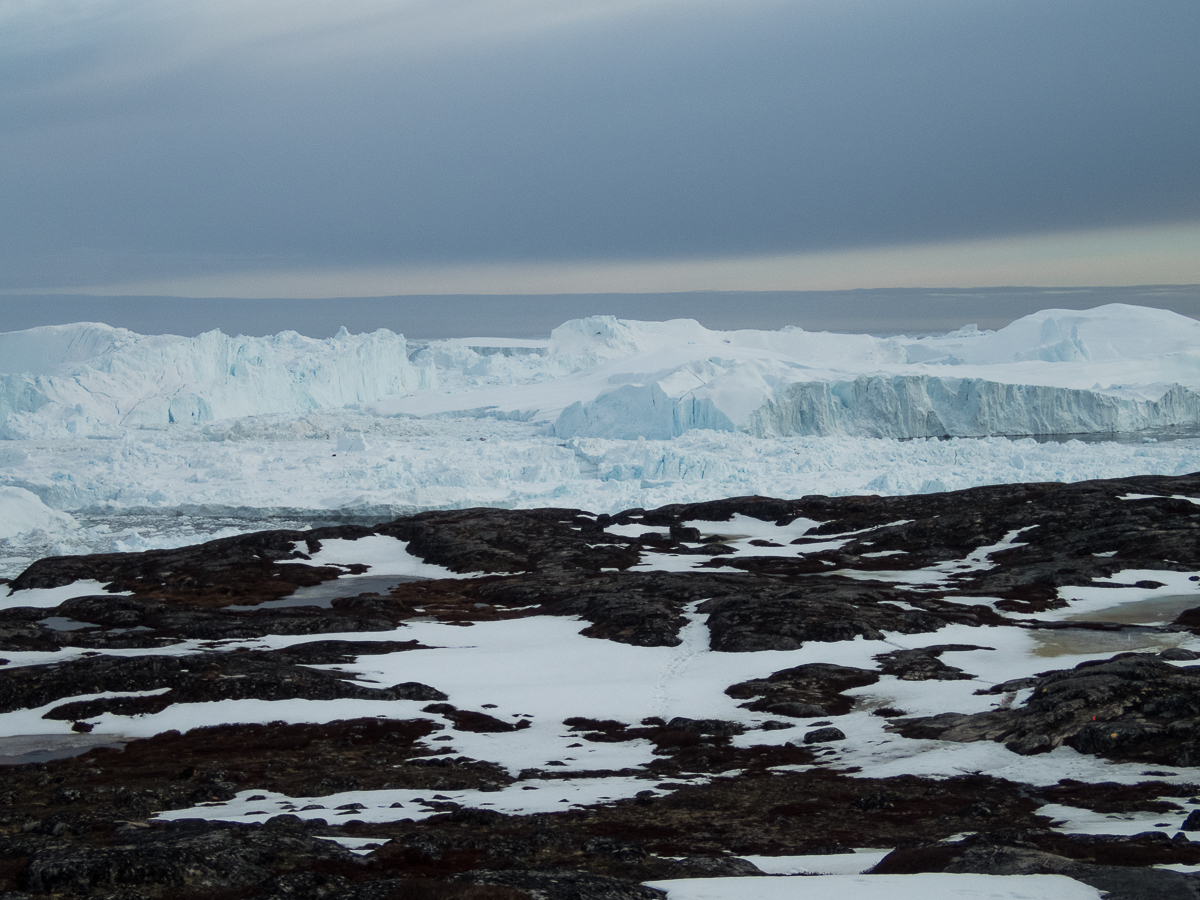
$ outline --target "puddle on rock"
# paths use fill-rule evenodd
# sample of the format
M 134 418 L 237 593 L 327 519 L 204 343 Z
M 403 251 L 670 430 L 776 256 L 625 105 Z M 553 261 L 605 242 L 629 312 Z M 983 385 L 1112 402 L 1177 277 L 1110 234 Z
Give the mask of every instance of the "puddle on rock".
M 1127 602 L 1084 613 L 1077 613 L 1066 618 L 1062 621 L 1084 621 L 1142 625 L 1163 625 L 1171 623 L 1180 614 L 1186 610 L 1200 606 L 1200 594 L 1174 594 L 1165 596 Z
M 103 747 L 121 748 L 130 739 L 112 734 L 46 734 L 42 735 L 23 735 L 8 737 L 0 737 L 0 765 L 22 765 L 77 756 L 96 748 Z
M 340 598 L 348 598 L 371 592 L 386 594 L 398 584 L 429 580 L 420 576 L 384 575 L 363 575 L 359 576 L 346 576 L 316 585 L 300 588 L 292 594 L 282 598 L 253 605 L 232 605 L 224 608 L 231 611 L 243 611 L 299 607 L 310 607 L 331 608 L 334 600 Z
M 74 620 L 67 617 L 57 616 L 51 616 L 40 620 L 39 619 L 38 623 L 54 630 L 66 632 L 98 627 L 96 624 Z
M 1040 629 L 1032 632 L 1036 644 L 1032 654 L 1041 657 L 1053 657 L 1073 655 L 1110 655 L 1123 652 L 1151 650 L 1158 651 L 1181 646 L 1195 639 L 1188 633 L 1133 630 L 1103 631 L 1078 628 Z
M 1062 619 L 1063 623 L 1108 623 L 1133 627 L 1110 630 L 1079 628 L 1035 629 L 1033 635 L 1037 645 L 1033 651 L 1036 656 L 1051 657 L 1067 655 L 1112 654 L 1131 651 L 1162 650 L 1181 646 L 1195 639 L 1189 632 L 1174 632 L 1159 630 L 1159 626 L 1169 625 L 1183 611 L 1200 606 L 1200 596 L 1193 594 L 1172 594 L 1118 604 L 1076 613 Z

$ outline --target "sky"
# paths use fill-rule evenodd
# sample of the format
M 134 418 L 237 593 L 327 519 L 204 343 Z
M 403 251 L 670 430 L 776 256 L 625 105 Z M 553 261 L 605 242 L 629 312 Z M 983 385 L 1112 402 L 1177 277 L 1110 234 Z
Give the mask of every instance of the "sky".
M 0 0 L 0 292 L 252 298 L 690 291 L 823 291 L 856 288 L 1200 284 L 1200 5 L 1194 0 L 540 0 Z

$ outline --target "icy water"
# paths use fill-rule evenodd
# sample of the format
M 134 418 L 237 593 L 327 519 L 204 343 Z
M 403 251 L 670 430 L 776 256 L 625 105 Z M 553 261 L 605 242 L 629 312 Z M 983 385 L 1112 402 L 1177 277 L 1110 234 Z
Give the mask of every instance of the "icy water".
M 1162 631 L 1159 626 L 1170 624 L 1181 612 L 1200 606 L 1200 597 L 1194 594 L 1177 594 L 1116 604 L 1110 607 L 1069 616 L 1064 622 L 1111 623 L 1130 627 L 1110 631 L 1081 628 L 1045 629 L 1033 632 L 1037 643 L 1035 655 L 1043 657 L 1114 653 L 1144 650 L 1158 651 L 1182 645 L 1192 639 L 1191 633 Z
M 1038 443 L 1065 443 L 1071 441 L 1078 441 L 1084 443 L 1093 443 L 1112 442 L 1124 444 L 1148 444 L 1186 440 L 1200 439 L 1200 428 L 1190 427 L 1189 428 L 1149 429 L 1140 431 L 1085 434 L 1051 434 L 1008 436 L 1011 440 L 1031 439 Z
M 1111 607 L 1078 614 L 1069 617 L 1067 621 L 1109 622 L 1136 625 L 1150 625 L 1167 624 L 1173 621 L 1184 611 L 1200 606 L 1200 597 L 1195 594 L 1178 594 L 1117 604 Z
M 32 735 L 0 736 L 0 765 L 22 765 L 72 757 L 100 747 L 121 748 L 125 741 L 113 734 L 74 734 L 70 735 L 56 734 Z
M 1193 636 L 1189 633 L 1150 631 L 1098 631 L 1086 629 L 1060 629 L 1034 632 L 1036 646 L 1033 652 L 1035 656 L 1046 658 L 1064 656 L 1112 654 L 1124 652 L 1152 650 L 1159 651 L 1180 646 L 1192 640 Z

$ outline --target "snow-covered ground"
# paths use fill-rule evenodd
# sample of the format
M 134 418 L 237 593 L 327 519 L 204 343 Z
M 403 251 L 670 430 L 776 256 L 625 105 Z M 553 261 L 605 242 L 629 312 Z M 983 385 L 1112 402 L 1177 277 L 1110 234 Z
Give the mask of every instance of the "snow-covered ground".
M 977 676 L 969 680 L 910 680 L 886 674 L 873 684 L 844 691 L 857 702 L 836 724 L 848 739 L 824 747 L 825 763 L 872 778 L 914 775 L 941 778 L 977 772 L 1044 787 L 1062 780 L 1135 784 L 1146 779 L 1144 762 L 1112 762 L 1062 745 L 1049 753 L 1024 757 L 991 740 L 965 743 L 905 738 L 892 733 L 873 709 L 902 708 L 910 716 L 982 712 L 1027 699 L 1027 688 L 1009 697 L 978 693 L 979 689 L 1126 650 L 1122 634 L 1116 647 L 1093 647 L 1088 632 L 1073 632 L 1048 645 L 1043 631 L 953 624 L 925 634 L 888 633 L 880 638 L 806 642 L 800 649 L 729 653 L 714 651 L 699 600 L 688 607 L 678 647 L 646 647 L 583 636 L 578 618 L 548 616 L 459 624 L 413 619 L 391 632 L 323 633 L 325 641 L 418 641 L 425 649 L 359 656 L 352 662 L 318 666 L 371 687 L 418 681 L 434 685 L 462 709 L 486 709 L 504 721 L 526 720 L 529 726 L 510 732 L 448 731 L 434 739 L 450 752 L 497 763 L 514 775 L 530 768 L 556 772 L 554 780 L 526 779 L 499 790 L 444 790 L 444 797 L 466 806 L 529 814 L 630 797 L 648 788 L 646 780 L 624 775 L 591 778 L 589 772 L 635 770 L 655 758 L 650 740 L 579 743 L 579 735 L 562 724 L 571 717 L 636 723 L 648 717 L 720 718 L 746 727 L 733 746 L 781 745 L 796 741 L 806 728 L 762 730 L 772 715 L 748 709 L 724 689 L 790 667 L 821 662 L 873 670 L 881 653 L 949 644 L 967 648 L 943 651 L 940 660 Z M 318 723 L 377 716 L 441 720 L 419 700 L 341 698 L 176 703 L 159 712 L 130 716 L 107 712 L 90 717 L 97 738 L 126 740 L 214 725 L 275 722 Z M 353 803 L 355 818 L 372 823 L 424 818 L 436 812 L 419 789 L 351 790 L 314 799 L 251 789 L 229 801 L 167 811 L 163 819 L 204 818 L 254 823 L 281 813 L 329 821 L 330 810 Z M 1200 603 L 1200 584 L 1190 572 L 1128 570 L 1116 577 L 1124 587 L 1064 587 L 1059 594 L 1071 604 L 1046 618 L 1084 616 L 1161 624 L 1165 607 Z M 318 562 L 367 564 L 374 575 L 449 574 L 409 555 L 402 540 L 377 535 L 355 541 L 329 540 Z M 1183 814 L 1154 812 L 1104 816 L 1056 805 L 1044 811 L 1066 830 L 1118 834 L 1177 828 Z M 106 650 L 116 656 L 186 655 L 213 651 L 276 650 L 313 640 L 311 634 L 224 641 L 188 640 L 156 648 Z M 803 519 L 781 526 L 741 516 L 721 525 L 734 552 L 760 553 L 752 539 L 784 543 L 817 523 Z M 43 706 L 0 713 L 0 735 L 72 736 L 72 721 L 42 717 L 64 697 Z M 102 590 L 98 583 L 80 581 L 66 587 L 24 590 L 0 600 L 0 611 L 14 607 L 45 608 Z M 41 665 L 78 658 L 90 651 L 72 648 L 5 651 L 11 666 Z M 914 583 L 947 567 L 989 568 L 1010 540 L 933 568 L 911 570 Z M 1155 632 L 1127 649 L 1200 649 L 1200 639 L 1186 632 Z M 1197 768 L 1160 765 L 1155 778 L 1188 784 L 1197 781 Z M 786 545 L 780 550 L 801 555 L 813 545 Z M 139 694 L 73 696 L 72 701 Z M 699 560 L 688 555 L 678 568 L 685 571 Z M 991 597 L 970 597 L 964 603 L 990 603 Z M 643 551 L 643 564 L 659 554 Z
M 602 512 L 730 496 L 931 492 L 1002 482 L 1057 481 L 1200 471 L 1200 438 L 1164 439 L 1200 422 L 1200 323 L 1171 312 L 1112 304 L 1085 312 L 1053 310 L 1026 317 L 995 333 L 975 330 L 912 338 L 782 331 L 710 331 L 689 320 L 637 322 L 598 317 L 568 322 L 543 341 L 477 338 L 413 343 L 387 331 L 317 340 L 286 332 L 269 338 L 144 336 L 98 324 L 58 326 L 0 334 L 0 459 L 0 577 L 10 577 L 39 555 L 165 547 L 267 527 L 289 527 L 356 516 L 375 520 L 430 508 L 567 506 Z M 1043 432 L 1074 432 L 1088 440 L 1013 438 Z

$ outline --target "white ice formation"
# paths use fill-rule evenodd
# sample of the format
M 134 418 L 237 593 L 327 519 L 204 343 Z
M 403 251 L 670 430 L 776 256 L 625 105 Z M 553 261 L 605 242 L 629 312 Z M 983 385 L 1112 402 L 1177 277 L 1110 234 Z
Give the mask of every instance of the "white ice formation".
M 399 393 L 428 389 L 433 385 L 431 369 L 419 369 L 408 362 L 404 337 L 385 330 L 354 336 L 343 330 L 331 340 L 314 340 L 289 331 L 268 338 L 229 337 L 216 330 L 191 338 L 166 335 L 149 337 L 94 322 L 0 333 L 0 438 L 52 437 L 57 434 L 105 434 L 120 426 L 155 426 L 179 423 L 202 423 L 220 419 L 268 413 L 301 413 L 313 410 L 344 407 Z
M 1085 312 L 1049 310 L 1022 319 L 995 333 L 969 327 L 944 336 L 900 337 L 814 333 L 791 327 L 775 331 L 711 331 L 690 320 L 642 322 L 597 317 L 567 322 L 544 341 L 444 340 L 416 346 L 388 330 L 316 341 L 289 331 L 267 338 L 230 337 L 214 331 L 193 338 L 150 336 L 90 323 L 0 333 L 0 437 L 27 438 L 109 433 L 115 427 L 201 423 L 260 414 L 296 414 L 365 404 L 375 414 L 487 416 L 542 423 L 558 438 L 670 439 L 693 429 L 744 431 L 756 436 L 839 435 L 895 438 L 1112 432 L 1200 423 L 1200 323 L 1167 311 L 1112 304 Z
M 780 331 L 711 331 L 690 320 L 643 322 L 597 317 L 567 322 L 542 341 L 487 338 L 413 341 L 388 331 L 315 340 L 290 332 L 264 338 L 148 336 L 90 323 L 0 333 L 0 490 L 0 578 L 39 555 L 170 546 L 239 530 L 349 515 L 380 519 L 430 508 L 568 506 L 600 512 L 757 493 L 775 495 L 932 492 L 990 484 L 1200 471 L 1200 440 L 1042 443 L 1010 436 L 1050 433 L 1086 436 L 1200 424 L 1200 322 L 1153 308 L 1112 305 L 1086 311 L 1047 310 L 990 333 L 969 326 L 949 334 L 908 337 Z

